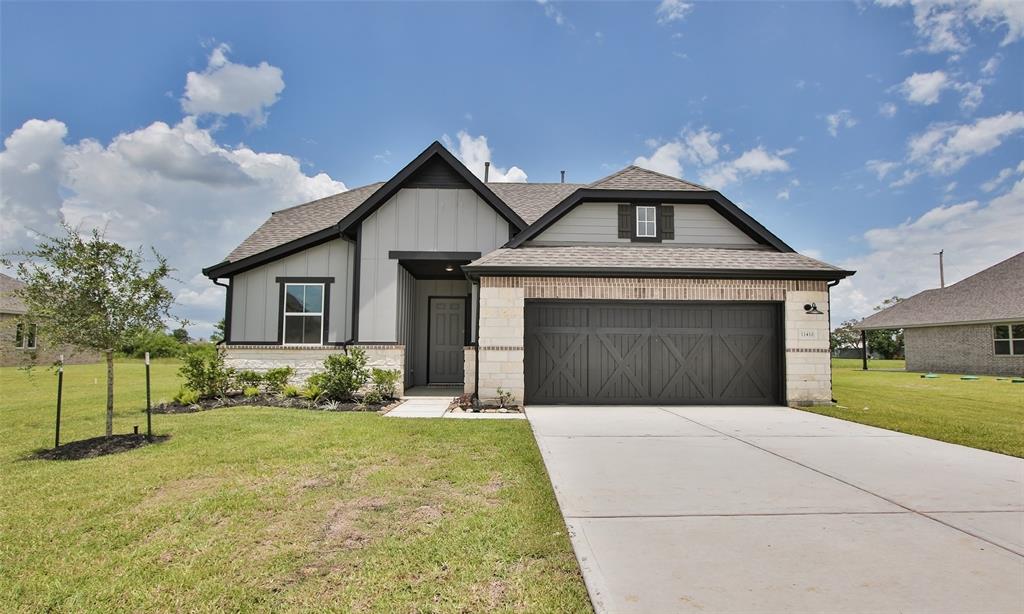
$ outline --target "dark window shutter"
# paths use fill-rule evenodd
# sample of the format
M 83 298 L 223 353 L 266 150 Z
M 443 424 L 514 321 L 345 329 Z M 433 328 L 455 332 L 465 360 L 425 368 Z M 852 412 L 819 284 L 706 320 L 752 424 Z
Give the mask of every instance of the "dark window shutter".
M 633 206 L 628 204 L 620 204 L 618 207 L 618 238 L 630 239 L 632 235 L 633 219 Z
M 670 204 L 659 206 L 660 216 L 660 236 L 662 240 L 670 240 L 674 239 L 674 206 Z

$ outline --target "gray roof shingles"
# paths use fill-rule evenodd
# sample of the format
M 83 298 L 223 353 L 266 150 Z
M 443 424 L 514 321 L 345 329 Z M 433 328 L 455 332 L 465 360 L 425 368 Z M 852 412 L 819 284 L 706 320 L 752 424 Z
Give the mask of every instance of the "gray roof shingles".
M 657 246 L 580 245 L 572 246 L 534 246 L 511 249 L 503 248 L 490 252 L 466 266 L 468 270 L 482 273 L 488 270 L 527 269 L 575 270 L 592 269 L 636 269 L 673 271 L 678 270 L 707 270 L 765 272 L 780 271 L 834 274 L 841 278 L 849 272 L 798 253 L 756 249 L 677 247 L 662 244 Z
M 870 329 L 880 329 L 1015 320 L 1024 321 L 1024 252 L 1020 253 L 945 288 L 925 290 L 893 306 L 867 317 L 857 324 L 855 328 Z
M 641 190 L 692 191 L 709 191 L 709 188 L 654 171 L 631 165 L 608 176 L 591 183 L 588 187 L 596 189 Z

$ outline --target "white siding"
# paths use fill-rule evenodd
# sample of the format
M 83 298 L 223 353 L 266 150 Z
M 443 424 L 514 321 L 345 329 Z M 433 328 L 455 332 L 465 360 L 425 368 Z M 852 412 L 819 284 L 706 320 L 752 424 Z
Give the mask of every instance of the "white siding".
M 325 337 L 326 342 L 342 342 L 351 338 L 351 293 L 353 285 L 354 245 L 351 241 L 336 239 L 296 253 L 281 259 L 236 275 L 232 279 L 232 306 L 230 340 L 234 342 L 275 342 L 278 337 L 280 286 L 276 277 L 332 277 L 336 280 L 331 284 L 328 326 Z
M 509 237 L 509 224 L 471 189 L 406 188 L 402 189 L 362 222 L 361 235 L 359 307 L 359 341 L 364 342 L 394 342 L 398 340 L 398 262 L 388 258 L 389 251 L 471 251 L 486 253 L 507 242 Z
M 617 203 L 580 203 L 537 236 L 531 243 L 630 243 L 629 239 L 618 239 Z M 755 241 L 709 206 L 701 204 L 674 204 L 674 222 L 675 238 L 663 243 L 719 246 L 749 246 L 756 245 Z

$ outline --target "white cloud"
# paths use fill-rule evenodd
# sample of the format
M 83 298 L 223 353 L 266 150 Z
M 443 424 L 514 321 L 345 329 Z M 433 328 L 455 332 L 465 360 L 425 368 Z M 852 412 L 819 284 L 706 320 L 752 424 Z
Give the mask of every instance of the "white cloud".
M 464 131 L 459 131 L 456 136 L 458 142 L 454 143 L 447 134 L 441 137 L 445 144 L 476 176 L 482 180 L 484 176 L 485 162 L 491 162 L 488 177 L 490 182 L 527 182 L 527 174 L 517 166 L 513 166 L 507 169 L 495 165 L 492 160 L 491 151 L 485 135 L 473 137 Z
M 182 109 L 190 115 L 210 114 L 224 116 L 235 114 L 245 117 L 254 124 L 263 124 L 266 120 L 266 109 L 275 103 L 284 87 L 282 70 L 263 61 L 257 66 L 248 66 L 231 62 L 227 57 L 230 47 L 226 44 L 220 44 L 211 51 L 205 71 L 199 72 L 188 72 L 186 79 L 185 93 L 181 99 Z
M 980 83 L 973 83 L 965 82 L 956 84 L 955 88 L 963 95 L 960 104 L 960 108 L 966 112 L 970 113 L 977 109 L 980 105 L 983 99 L 983 91 Z
M 783 156 L 789 154 L 793 150 L 784 150 L 773 153 L 766 151 L 762 145 L 744 152 L 738 157 L 730 161 L 721 162 L 712 166 L 700 174 L 702 183 L 717 189 L 721 189 L 746 177 L 755 177 L 765 174 L 788 171 L 790 166 Z
M 985 76 L 991 77 L 996 73 L 1003 58 L 1002 54 L 997 53 L 984 62 L 981 66 L 981 73 Z
M 665 24 L 682 20 L 691 12 L 694 7 L 693 3 L 682 1 L 684 0 L 662 0 L 656 10 L 657 20 L 659 24 Z
M 1017 0 L 876 0 L 877 4 L 887 7 L 896 6 L 911 6 L 913 10 L 913 21 L 918 37 L 925 41 L 920 50 L 932 53 L 963 53 L 971 44 L 968 26 L 972 25 L 989 30 L 1005 28 L 1006 33 L 1000 44 L 1006 46 L 1024 37 L 1024 3 Z
M 34 241 L 33 230 L 49 234 L 55 232 L 60 219 L 88 228 L 107 226 L 107 237 L 128 246 L 151 245 L 168 257 L 179 278 L 191 280 L 184 286 L 171 286 L 181 304 L 179 313 L 190 319 L 217 320 L 222 316 L 223 302 L 215 299 L 220 291 L 199 275 L 201 268 L 218 262 L 268 216 L 270 211 L 343 191 L 345 186 L 324 173 L 310 176 L 303 172 L 297 159 L 282 153 L 258 152 L 244 145 L 228 146 L 217 142 L 209 129 L 199 128 L 192 116 L 173 126 L 160 122 L 118 135 L 106 144 L 90 139 L 66 143 L 67 128 L 62 121 L 28 120 L 6 139 L 0 157 L 0 179 L 4 187 L 0 208 L 0 237 L 6 250 L 30 247 Z
M 775 197 L 779 200 L 783 200 L 788 201 L 790 198 L 790 191 L 787 187 L 786 189 L 780 190 Z
M 948 174 L 960 169 L 969 161 L 998 147 L 1006 139 L 1018 132 L 1024 130 L 1024 112 L 1006 112 L 999 115 L 979 119 L 972 123 L 964 124 L 945 123 L 932 125 L 924 132 L 914 136 L 908 142 L 908 160 L 938 174 Z
M 994 191 L 1004 183 L 1008 179 L 1013 176 L 1015 172 L 1019 174 L 1024 174 L 1024 161 L 1021 161 L 1016 168 L 1005 168 L 999 171 L 997 175 L 990 180 L 982 184 L 981 188 L 984 192 L 989 193 Z
M 941 92 L 953 85 L 944 71 L 939 70 L 928 73 L 914 73 L 903 81 L 899 88 L 908 102 L 921 105 L 931 105 L 939 102 Z
M 557 25 L 562 26 L 569 25 L 564 15 L 559 8 L 554 5 L 550 0 L 536 0 L 537 3 L 543 8 L 545 15 L 556 23 Z
M 898 110 L 897 106 L 894 103 L 888 102 L 879 105 L 879 113 L 882 117 L 891 118 L 895 116 Z
M 882 180 L 892 171 L 896 169 L 900 166 L 900 163 L 896 162 L 872 159 L 867 161 L 866 166 L 871 172 L 875 173 L 878 180 Z
M 634 160 L 634 164 L 640 167 L 676 177 L 682 177 L 683 169 L 680 159 L 685 153 L 685 147 L 679 140 L 660 145 L 650 157 L 639 156 Z
M 984 204 L 974 201 L 934 208 L 915 219 L 909 219 L 896 226 L 871 229 L 862 236 L 869 251 L 841 263 L 844 268 L 856 270 L 857 274 L 841 282 L 832 292 L 833 322 L 837 323 L 850 318 L 867 316 L 882 299 L 895 295 L 906 297 L 925 289 L 938 287 L 939 279 L 937 258 L 934 253 L 944 248 L 947 284 L 964 278 L 1015 254 L 1021 249 L 1019 228 L 1024 227 L 1024 180 L 1019 180 L 1010 191 Z
M 832 137 L 837 137 L 840 128 L 851 128 L 857 125 L 858 120 L 852 116 L 851 110 L 843 109 L 826 116 L 827 130 Z

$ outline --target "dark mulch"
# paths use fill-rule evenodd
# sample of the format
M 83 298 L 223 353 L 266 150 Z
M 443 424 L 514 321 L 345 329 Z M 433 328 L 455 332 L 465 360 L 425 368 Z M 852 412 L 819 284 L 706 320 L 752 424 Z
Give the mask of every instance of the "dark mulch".
M 282 397 L 278 395 L 266 393 L 254 396 L 245 396 L 241 394 L 233 394 L 223 397 L 203 399 L 192 405 L 184 405 L 172 402 L 154 406 L 151 412 L 159 414 L 169 414 L 192 413 L 226 407 L 249 406 L 263 406 L 302 409 L 321 411 L 380 411 L 388 409 L 399 401 L 390 401 L 380 405 L 364 405 L 355 401 L 335 404 L 322 402 L 318 404 L 314 404 L 307 400 L 300 397 Z
M 169 439 L 170 435 L 162 435 L 154 436 L 151 441 L 141 434 L 118 434 L 107 437 L 103 436 L 70 442 L 51 449 L 38 450 L 31 454 L 28 458 L 46 460 L 78 460 L 125 452 L 148 445 L 161 443 Z

